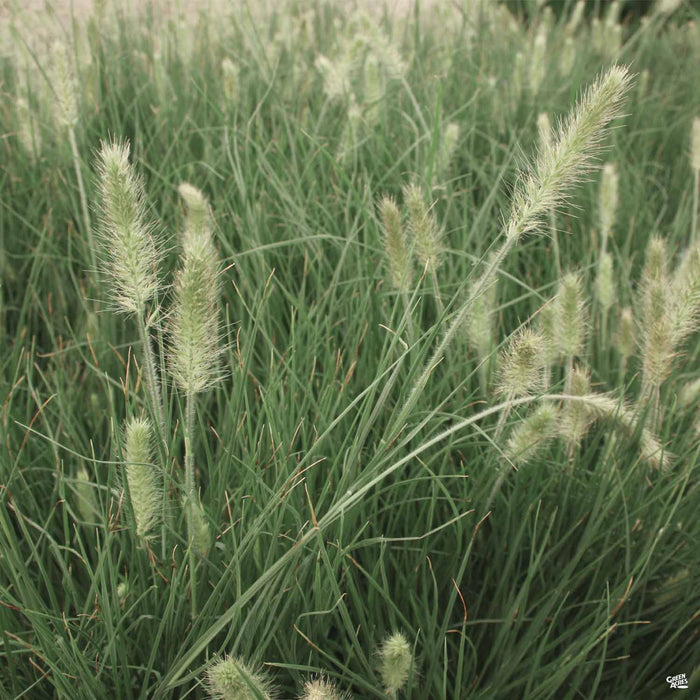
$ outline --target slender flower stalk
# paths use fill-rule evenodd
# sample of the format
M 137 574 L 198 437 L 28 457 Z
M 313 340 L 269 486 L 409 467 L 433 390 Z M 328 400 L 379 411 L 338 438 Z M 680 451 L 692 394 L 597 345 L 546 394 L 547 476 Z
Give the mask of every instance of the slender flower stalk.
M 174 302 L 170 320 L 169 371 L 176 385 L 185 396 L 185 418 L 183 427 L 185 448 L 185 509 L 188 528 L 192 614 L 196 615 L 197 606 L 195 553 L 201 557 L 206 555 L 211 543 L 208 525 L 199 501 L 196 487 L 193 443 L 196 395 L 213 387 L 221 378 L 219 363 L 223 349 L 220 342 L 220 327 L 218 313 L 219 291 L 219 262 L 213 239 L 208 204 L 203 194 L 191 185 L 185 183 L 178 188 L 187 206 L 186 225 L 182 240 L 181 265 L 174 276 Z
M 158 271 L 161 255 L 160 246 L 155 236 L 153 224 L 148 221 L 143 183 L 129 162 L 129 145 L 127 141 L 102 142 L 97 161 L 99 177 L 101 227 L 99 237 L 103 254 L 102 258 L 103 268 L 111 287 L 111 292 L 117 311 L 135 315 L 143 354 L 144 377 L 152 414 L 156 418 L 164 454 L 167 454 L 164 413 L 161 401 L 160 386 L 149 331 L 159 312 L 157 296 L 160 286 Z M 155 301 L 155 309 L 148 313 L 148 303 Z
M 541 231 L 543 219 L 549 211 L 564 202 L 571 189 L 594 165 L 596 156 L 601 150 L 607 124 L 621 113 L 623 101 L 631 83 L 629 71 L 623 66 L 614 65 L 590 87 L 557 131 L 551 145 L 540 153 L 532 167 L 523 174 L 516 186 L 510 216 L 505 227 L 505 241 L 490 259 L 486 269 L 468 297 L 455 315 L 451 324 L 414 384 L 411 394 L 396 418 L 395 425 L 401 426 L 427 384 L 430 376 L 471 311 L 475 300 L 489 285 L 506 256 L 525 234 Z

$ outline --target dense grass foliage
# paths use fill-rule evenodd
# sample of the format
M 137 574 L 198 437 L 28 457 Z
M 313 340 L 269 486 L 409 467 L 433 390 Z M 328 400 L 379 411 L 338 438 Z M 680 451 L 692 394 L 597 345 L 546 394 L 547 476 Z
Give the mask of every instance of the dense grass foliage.
M 503 5 L 472 0 L 399 16 L 321 1 L 283 3 L 268 12 L 226 9 L 167 21 L 151 10 L 137 19 L 107 2 L 70 24 L 46 17 L 56 43 L 35 42 L 36 29 L 14 16 L 3 66 L 0 258 L 0 696 L 10 698 L 340 697 L 342 691 L 358 698 L 665 698 L 667 676 L 687 673 L 691 688 L 699 688 L 700 524 L 698 519 L 700 240 L 697 221 L 700 137 L 692 144 L 693 119 L 700 114 L 700 16 L 690 3 L 657 2 L 640 21 L 613 4 Z

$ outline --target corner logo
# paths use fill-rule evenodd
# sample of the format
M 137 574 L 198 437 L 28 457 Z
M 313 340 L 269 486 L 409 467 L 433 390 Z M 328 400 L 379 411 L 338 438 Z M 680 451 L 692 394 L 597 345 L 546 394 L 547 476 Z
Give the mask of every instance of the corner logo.
M 667 676 L 666 681 L 671 689 L 688 689 L 686 674 L 680 674 L 673 676 Z

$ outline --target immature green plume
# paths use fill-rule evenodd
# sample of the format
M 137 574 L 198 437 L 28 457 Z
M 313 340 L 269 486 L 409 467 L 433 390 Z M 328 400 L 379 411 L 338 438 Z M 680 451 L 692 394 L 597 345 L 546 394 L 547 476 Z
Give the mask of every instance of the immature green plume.
M 602 310 L 606 313 L 612 306 L 615 299 L 615 290 L 614 265 L 612 255 L 606 251 L 601 253 L 599 261 L 598 272 L 596 280 L 596 291 Z
M 506 444 L 505 453 L 509 460 L 518 466 L 526 463 L 536 457 L 547 443 L 557 435 L 557 409 L 552 403 L 544 403 L 539 406 L 514 428 Z
M 227 656 L 214 662 L 208 669 L 206 673 L 206 687 L 209 697 L 213 700 L 261 700 L 259 699 L 269 700 L 273 698 L 271 683 L 266 674 L 256 670 L 239 659 Z
M 560 353 L 565 357 L 572 357 L 582 355 L 586 336 L 586 311 L 581 278 L 577 274 L 569 272 L 560 280 L 557 298 L 557 318 L 558 344 Z
M 636 348 L 636 334 L 634 318 L 631 307 L 626 307 L 621 310 L 618 323 L 618 328 L 615 340 L 616 347 L 621 356 L 624 361 L 634 353 Z
M 413 244 L 416 257 L 421 267 L 427 269 L 429 273 L 436 271 L 440 267 L 442 249 L 439 229 L 432 212 L 426 205 L 425 196 L 422 188 L 416 184 L 405 185 L 403 190 L 404 198 L 404 204 L 407 210 L 408 228 L 409 237 Z
M 536 392 L 542 388 L 544 363 L 544 338 L 538 333 L 526 327 L 512 336 L 506 350 L 502 351 L 499 364 L 499 393 L 509 397 L 524 396 Z
M 619 197 L 619 180 L 616 167 L 614 163 L 606 163 L 603 168 L 599 198 L 600 224 L 602 241 L 602 250 L 605 250 L 605 243 L 614 226 Z
M 407 683 L 414 661 L 411 647 L 405 636 L 400 632 L 396 632 L 388 637 L 383 643 L 378 652 L 380 661 L 379 674 L 386 692 L 390 697 L 395 698 L 397 694 Z
M 58 122 L 65 127 L 72 128 L 78 123 L 77 84 L 75 73 L 71 65 L 67 48 L 62 42 L 57 40 L 52 44 L 51 85 L 55 95 L 55 115 Z
M 107 143 L 102 141 L 97 164 L 99 175 L 101 229 L 100 238 L 104 252 L 105 271 L 112 284 L 112 292 L 118 308 L 127 313 L 142 313 L 147 302 L 155 296 L 159 288 L 158 267 L 160 260 L 159 247 L 154 237 L 153 225 L 146 220 L 146 201 L 142 182 L 129 162 L 129 141 Z
M 350 700 L 350 696 L 346 693 L 339 691 L 333 682 L 325 678 L 318 678 L 304 683 L 303 692 L 299 700 Z
M 178 387 L 190 396 L 211 388 L 220 379 L 219 360 L 222 352 L 218 312 L 219 294 L 219 260 L 213 241 L 206 199 L 196 188 L 188 185 L 180 190 L 188 205 L 188 216 L 182 241 L 183 249 L 180 269 L 175 273 L 174 288 L 174 302 L 170 320 L 170 372 Z
M 158 522 L 161 508 L 161 494 L 155 469 L 152 464 L 152 433 L 150 421 L 145 418 L 132 418 L 126 423 L 124 439 L 125 448 L 124 455 L 124 466 L 131 504 L 136 525 L 136 535 L 146 538 Z
M 506 232 L 509 239 L 517 239 L 524 234 L 535 231 L 540 228 L 549 212 L 565 201 L 567 192 L 584 174 L 592 169 L 596 156 L 600 152 L 606 124 L 620 114 L 622 103 L 632 79 L 626 67 L 614 65 L 590 87 L 554 135 L 551 145 L 540 150 L 534 166 L 524 174 L 515 189 L 512 208 Z
M 407 292 L 411 284 L 411 256 L 406 235 L 398 207 L 394 199 L 386 195 L 379 201 L 379 210 L 384 236 L 385 252 L 389 267 L 392 284 L 399 292 Z
M 584 403 L 575 401 L 566 401 L 563 406 L 559 429 L 560 435 L 570 449 L 578 448 L 593 422 L 593 416 Z M 571 370 L 567 379 L 568 394 L 572 396 L 587 396 L 590 392 L 590 372 L 584 367 L 576 366 Z

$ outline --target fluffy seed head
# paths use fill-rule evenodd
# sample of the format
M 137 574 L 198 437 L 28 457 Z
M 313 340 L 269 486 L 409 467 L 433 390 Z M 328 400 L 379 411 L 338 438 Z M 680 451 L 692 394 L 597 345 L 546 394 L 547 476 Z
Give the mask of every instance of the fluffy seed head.
M 387 638 L 383 643 L 378 651 L 380 662 L 379 672 L 384 687 L 389 695 L 395 694 L 404 687 L 408 679 L 413 663 L 413 656 L 411 647 L 405 636 L 401 632 L 396 632 Z
M 394 199 L 386 195 L 379 201 L 379 211 L 384 237 L 385 251 L 389 267 L 392 284 L 399 292 L 406 292 L 411 286 L 411 257 L 407 239 L 398 207 Z
M 17 137 L 21 144 L 23 149 L 32 160 L 35 161 L 41 149 L 41 140 L 40 133 L 29 105 L 24 98 L 18 97 L 15 102 L 15 107 L 17 123 Z
M 499 392 L 507 397 L 525 396 L 537 391 L 542 387 L 542 371 L 544 367 L 544 338 L 538 333 L 526 327 L 512 336 L 506 349 L 501 352 L 499 367 Z
M 638 428 L 638 413 L 611 396 L 602 394 L 590 394 L 582 398 L 593 419 L 600 419 L 612 421 L 616 427 L 627 437 L 638 437 L 641 456 L 650 463 L 651 467 L 666 469 L 670 466 L 671 460 L 670 454 L 666 452 L 653 433 L 646 428 Z
M 241 660 L 227 656 L 214 662 L 208 669 L 206 675 L 207 693 L 212 700 L 257 700 L 261 696 L 267 700 L 272 699 L 270 682 L 264 673 L 255 670 Z
M 624 358 L 628 358 L 635 352 L 636 346 L 636 339 L 635 324 L 631 307 L 626 307 L 621 310 L 618 323 L 618 329 L 615 340 L 617 349 L 620 354 Z
M 551 365 L 558 355 L 557 309 L 557 300 L 555 298 L 542 307 L 537 315 L 538 323 L 538 330 L 543 339 L 543 358 L 546 366 Z
M 517 239 L 524 234 L 538 230 L 550 212 L 565 201 L 569 190 L 584 174 L 592 169 L 597 155 L 601 149 L 606 125 L 620 114 L 623 101 L 632 79 L 626 67 L 614 65 L 587 90 L 576 106 L 556 131 L 550 147 L 541 149 L 533 166 L 521 176 L 514 192 L 511 213 L 506 232 L 509 239 Z
M 596 281 L 596 292 L 603 311 L 607 312 L 611 307 L 614 302 L 615 296 L 614 266 L 611 254 L 607 252 L 603 252 L 600 257 L 599 264 L 598 273 Z
M 557 317 L 558 345 L 560 353 L 565 357 L 573 357 L 583 354 L 586 334 L 586 311 L 581 278 L 577 274 L 570 272 L 564 275 L 560 281 L 557 297 Z
M 145 418 L 132 418 L 126 423 L 124 439 L 125 446 L 124 459 L 124 466 L 134 518 L 136 523 L 136 535 L 146 538 L 158 522 L 160 509 L 161 497 L 155 471 L 152 463 L 152 433 L 150 421 Z
M 530 89 L 534 96 L 538 93 L 544 79 L 546 70 L 547 36 L 547 27 L 543 23 L 539 28 L 534 40 L 531 57 L 530 66 Z
M 183 239 L 183 250 L 180 269 L 175 273 L 174 288 L 175 298 L 170 320 L 170 372 L 177 386 L 187 394 L 195 394 L 211 388 L 220 379 L 219 360 L 223 349 L 220 343 L 220 326 L 218 316 L 219 286 L 219 263 L 209 224 L 208 205 L 199 191 L 193 188 L 186 190 L 192 202 L 188 201 L 188 220 L 194 220 L 193 228 L 187 227 Z M 199 196 L 192 197 L 194 190 Z
M 52 60 L 52 74 L 51 78 L 52 88 L 55 94 L 55 112 L 57 120 L 61 125 L 70 128 L 74 127 L 78 121 L 77 90 L 76 77 L 70 62 L 66 46 L 57 40 L 52 46 L 51 54 Z
M 600 224 L 602 236 L 605 239 L 612 230 L 615 222 L 615 217 L 618 205 L 618 200 L 619 180 L 616 167 L 613 163 L 607 163 L 603 166 L 600 193 Z
M 687 407 L 697 402 L 700 397 L 700 378 L 698 378 L 685 384 L 679 393 L 679 402 L 682 407 Z
M 495 330 L 494 325 L 494 317 L 497 300 L 497 282 L 495 278 L 480 295 L 474 297 L 474 293 L 478 280 L 472 284 L 468 295 L 475 298 L 467 322 L 467 339 L 471 348 L 475 351 L 479 360 L 483 360 L 489 356 L 494 343 Z
M 559 67 L 560 73 L 562 77 L 568 77 L 571 73 L 575 64 L 576 60 L 577 46 L 573 36 L 566 36 L 564 42 L 561 53 Z
M 206 198 L 200 190 L 189 183 L 183 182 L 178 187 L 178 192 L 180 196 L 186 204 L 185 235 L 192 236 L 206 235 L 206 232 L 211 230 L 212 225 L 208 202 Z
M 538 455 L 547 442 L 556 436 L 557 426 L 557 409 L 552 403 L 543 403 L 532 412 L 518 425 L 513 429 L 506 446 L 505 453 L 509 460 L 518 466 L 526 463 Z
M 575 33 L 579 26 L 584 13 L 586 4 L 585 0 L 578 0 L 573 10 L 569 21 L 566 26 L 567 33 L 571 36 Z
M 93 520 L 98 510 L 98 505 L 95 493 L 95 486 L 91 481 L 90 477 L 85 467 L 81 466 L 76 475 L 76 483 L 75 487 L 77 495 L 77 505 L 79 513 L 84 521 L 89 522 Z
M 416 257 L 421 266 L 431 272 L 437 270 L 441 263 L 440 259 L 442 250 L 439 229 L 432 213 L 425 203 L 425 196 L 421 187 L 416 184 L 410 184 L 403 188 L 404 202 L 407 212 L 407 221 L 409 238 L 413 244 Z
M 692 128 L 691 149 L 691 166 L 694 171 L 700 171 L 700 117 L 694 117 Z
M 212 533 L 201 505 L 194 503 L 188 503 L 189 514 L 192 537 L 192 545 L 195 553 L 200 557 L 205 557 L 208 553 L 212 544 Z
M 365 120 L 368 126 L 373 126 L 379 121 L 379 107 L 384 94 L 384 88 L 381 75 L 379 62 L 373 54 L 370 54 L 365 61 L 363 69 L 363 96 L 366 107 Z
M 101 219 L 100 239 L 103 250 L 105 271 L 112 284 L 112 293 L 118 309 L 130 313 L 142 313 L 146 303 L 156 295 L 159 285 L 157 274 L 160 255 L 153 233 L 153 226 L 146 221 L 146 205 L 143 183 L 129 162 L 129 141 L 102 142 L 97 161 L 99 178 L 100 202 L 99 211 Z
M 348 695 L 339 691 L 333 682 L 324 678 L 317 678 L 317 679 L 306 681 L 303 688 L 303 693 L 300 697 L 300 700 L 348 700 Z
M 449 122 L 445 128 L 440 142 L 436 158 L 436 165 L 435 170 L 439 179 L 442 179 L 446 174 L 455 152 L 459 139 L 460 128 L 458 124 L 454 122 Z
M 571 447 L 578 447 L 591 425 L 593 418 L 585 403 L 572 401 L 568 401 L 564 403 L 559 429 L 560 434 L 565 443 Z M 584 367 L 575 366 L 570 372 L 566 380 L 567 394 L 574 396 L 587 396 L 590 392 L 590 372 Z

